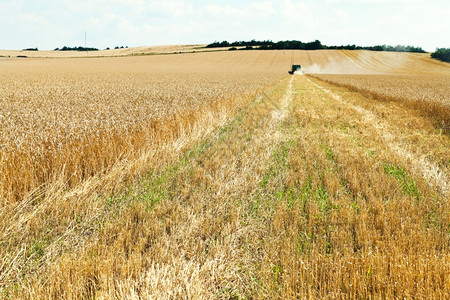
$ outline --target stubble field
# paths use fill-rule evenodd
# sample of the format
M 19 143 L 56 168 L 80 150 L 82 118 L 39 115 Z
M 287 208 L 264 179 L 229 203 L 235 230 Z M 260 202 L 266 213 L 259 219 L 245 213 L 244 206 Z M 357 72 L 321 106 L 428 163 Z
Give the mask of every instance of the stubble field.
M 445 298 L 450 293 L 450 215 L 448 174 L 450 149 L 448 132 L 450 66 L 417 54 L 319 50 L 315 51 L 243 51 L 114 58 L 0 59 L 0 120 L 0 229 L 0 289 L 4 298 L 250 298 Z M 292 60 L 301 64 L 309 75 L 286 76 Z

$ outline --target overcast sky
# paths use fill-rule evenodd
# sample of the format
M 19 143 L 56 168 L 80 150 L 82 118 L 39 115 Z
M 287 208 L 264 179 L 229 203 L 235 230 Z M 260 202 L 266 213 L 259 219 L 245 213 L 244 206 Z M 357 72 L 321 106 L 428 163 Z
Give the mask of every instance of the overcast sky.
M 155 0 L 151 1 L 141 0 L 0 0 L 0 49 L 21 49 L 31 47 L 37 47 L 42 50 L 65 46 L 84 46 L 85 30 L 87 34 L 87 46 L 101 48 L 120 46 L 141 46 L 179 44 L 195 44 L 226 40 L 231 41 L 257 39 L 269 39 L 274 41 L 295 39 L 307 42 L 317 39 L 327 45 L 355 44 L 365 46 L 378 44 L 405 45 L 419 46 L 429 51 L 434 51 L 436 47 L 450 47 L 450 0 L 294 0 L 262 1 L 230 0 L 226 1 L 196 0 Z

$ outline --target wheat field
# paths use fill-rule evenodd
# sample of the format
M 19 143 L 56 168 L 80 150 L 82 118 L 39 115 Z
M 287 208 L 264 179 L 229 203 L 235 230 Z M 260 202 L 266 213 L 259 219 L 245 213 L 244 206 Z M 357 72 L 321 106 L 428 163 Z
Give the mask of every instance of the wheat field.
M 0 297 L 7 299 L 178 299 L 234 299 L 397 298 L 446 299 L 450 294 L 450 211 L 448 114 L 450 65 L 435 61 L 422 54 L 322 50 L 318 51 L 243 51 L 98 58 L 0 58 L 0 123 Z M 286 75 L 291 63 L 301 63 L 306 74 Z

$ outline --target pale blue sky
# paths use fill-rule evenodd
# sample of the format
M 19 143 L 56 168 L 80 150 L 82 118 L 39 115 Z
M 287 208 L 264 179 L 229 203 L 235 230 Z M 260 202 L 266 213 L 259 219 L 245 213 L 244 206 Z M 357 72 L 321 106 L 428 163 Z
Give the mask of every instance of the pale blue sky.
M 42 50 L 65 46 L 77 46 L 84 45 L 84 34 L 87 30 L 87 46 L 102 48 L 126 45 L 131 46 L 208 43 L 218 40 L 229 40 L 270 39 L 274 41 L 294 39 L 306 42 L 318 39 L 323 43 L 329 45 L 354 43 L 359 45 L 398 44 L 420 46 L 429 51 L 434 51 L 436 47 L 450 47 L 450 0 L 313 0 L 247 1 L 243 0 L 215 1 L 200 0 L 196 1 L 182 0 L 151 1 L 137 0 L 0 0 L 0 49 L 17 49 L 36 47 Z

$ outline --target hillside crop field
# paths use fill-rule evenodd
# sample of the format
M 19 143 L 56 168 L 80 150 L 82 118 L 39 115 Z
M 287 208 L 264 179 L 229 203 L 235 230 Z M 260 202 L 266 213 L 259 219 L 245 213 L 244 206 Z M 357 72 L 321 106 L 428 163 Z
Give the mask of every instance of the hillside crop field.
M 110 57 L 121 56 L 144 55 L 167 54 L 190 52 L 203 52 L 212 51 L 216 49 L 204 48 L 205 45 L 164 45 L 166 46 L 161 46 L 122 48 L 106 50 L 90 51 L 57 51 L 41 50 L 37 51 L 29 50 L 0 50 L 0 58 L 4 57 L 13 58 L 56 58 L 81 57 Z
M 356 51 L 319 50 L 313 51 L 233 51 L 99 58 L 0 58 L 0 298 L 57 299 L 156 299 L 325 298 L 396 298 L 443 299 L 450 295 L 450 191 L 449 180 L 450 154 L 449 122 L 450 100 L 450 65 L 430 59 L 427 54 Z M 305 74 L 287 75 L 291 63 L 301 63 Z

